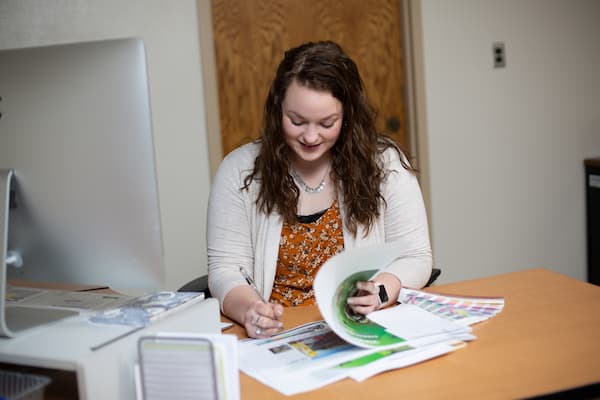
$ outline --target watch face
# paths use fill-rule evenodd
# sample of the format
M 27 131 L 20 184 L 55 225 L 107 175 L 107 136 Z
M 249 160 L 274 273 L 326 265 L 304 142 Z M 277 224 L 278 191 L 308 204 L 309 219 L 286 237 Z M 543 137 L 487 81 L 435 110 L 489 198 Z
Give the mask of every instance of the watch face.
M 379 296 L 380 304 L 384 304 L 385 303 L 389 300 L 387 292 L 384 285 L 380 283 L 379 288 Z

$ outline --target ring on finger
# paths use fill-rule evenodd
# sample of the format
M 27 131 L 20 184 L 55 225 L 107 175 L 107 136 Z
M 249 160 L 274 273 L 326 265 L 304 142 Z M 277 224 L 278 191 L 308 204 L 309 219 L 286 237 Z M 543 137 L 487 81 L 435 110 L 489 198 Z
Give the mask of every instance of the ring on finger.
M 255 332 L 255 333 L 257 336 L 261 335 L 262 331 L 260 328 L 257 328 Z

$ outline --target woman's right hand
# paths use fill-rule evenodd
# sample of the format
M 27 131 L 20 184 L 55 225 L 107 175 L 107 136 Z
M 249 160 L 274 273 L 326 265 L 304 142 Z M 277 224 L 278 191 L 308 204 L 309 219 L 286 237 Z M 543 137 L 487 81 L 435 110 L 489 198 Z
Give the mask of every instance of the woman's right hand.
M 262 338 L 269 337 L 279 332 L 283 329 L 283 324 L 281 320 L 283 313 L 283 306 L 275 303 L 265 303 L 256 292 L 248 285 L 241 285 L 231 289 L 229 293 L 225 296 L 222 309 L 224 314 L 237 322 L 245 328 L 248 337 L 253 338 Z
M 266 303 L 261 300 L 257 300 L 249 306 L 244 315 L 243 321 L 248 337 L 255 338 L 263 338 L 272 336 L 280 332 L 283 328 L 283 324 L 281 320 L 283 313 L 283 309 L 282 305 L 274 303 Z

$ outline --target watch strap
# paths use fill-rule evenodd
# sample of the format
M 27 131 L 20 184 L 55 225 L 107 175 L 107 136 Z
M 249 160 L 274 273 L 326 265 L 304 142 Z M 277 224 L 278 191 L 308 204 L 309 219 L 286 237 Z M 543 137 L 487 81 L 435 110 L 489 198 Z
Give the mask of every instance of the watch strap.
M 385 287 L 382 283 L 374 281 L 373 283 L 379 288 L 378 292 L 379 306 L 383 305 L 389 301 L 389 297 L 387 291 Z

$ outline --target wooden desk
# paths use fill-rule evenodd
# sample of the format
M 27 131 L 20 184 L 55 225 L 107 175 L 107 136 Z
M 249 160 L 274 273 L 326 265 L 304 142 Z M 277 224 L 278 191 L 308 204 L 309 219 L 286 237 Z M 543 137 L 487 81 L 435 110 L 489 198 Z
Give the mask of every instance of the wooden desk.
M 545 269 L 533 269 L 492 277 L 433 287 L 429 291 L 451 294 L 490 296 L 504 296 L 506 305 L 500 315 L 472 327 L 477 339 L 458 351 L 418 365 L 381 374 L 361 383 L 346 379 L 318 390 L 288 397 L 265 386 L 244 374 L 240 376 L 241 391 L 243 400 L 262 399 L 393 399 L 397 398 L 420 399 L 506 399 L 525 398 L 569 389 L 600 382 L 600 287 L 585 283 Z M 322 318 L 316 306 L 285 309 L 284 323 L 287 328 L 306 322 Z M 245 337 L 242 327 L 236 325 L 226 333 L 234 332 L 241 337 Z

